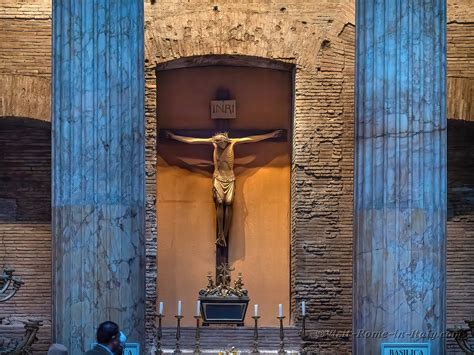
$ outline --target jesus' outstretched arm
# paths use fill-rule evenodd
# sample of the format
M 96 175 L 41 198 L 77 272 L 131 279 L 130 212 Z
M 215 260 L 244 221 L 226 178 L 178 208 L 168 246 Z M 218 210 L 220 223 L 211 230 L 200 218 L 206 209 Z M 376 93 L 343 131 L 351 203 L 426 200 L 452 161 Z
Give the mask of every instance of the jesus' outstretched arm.
M 189 137 L 177 135 L 169 131 L 166 131 L 166 136 L 177 141 L 189 144 L 211 144 L 212 142 L 212 138 L 201 138 Z
M 274 138 L 280 137 L 282 134 L 282 130 L 276 130 L 274 131 L 266 134 L 250 136 L 249 137 L 237 138 L 233 138 L 232 141 L 237 144 L 248 143 L 253 143 L 269 139 Z

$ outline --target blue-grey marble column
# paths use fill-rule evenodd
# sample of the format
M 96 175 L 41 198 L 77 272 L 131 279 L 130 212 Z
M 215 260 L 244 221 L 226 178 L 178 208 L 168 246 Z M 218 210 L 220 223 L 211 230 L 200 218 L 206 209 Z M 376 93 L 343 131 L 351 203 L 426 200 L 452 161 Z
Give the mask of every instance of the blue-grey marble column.
M 144 342 L 144 244 L 144 63 L 143 44 L 144 40 L 143 1 L 117 0 L 53 0 L 53 250 L 53 318 L 54 340 L 67 346 L 71 354 L 82 354 L 95 339 L 96 326 L 107 319 L 117 322 L 132 342 Z
M 356 128 L 354 225 L 355 235 L 354 268 L 354 353 L 360 355 L 379 354 L 381 342 L 426 342 L 431 344 L 431 354 L 444 354 L 444 340 L 433 333 L 443 331 L 445 327 L 446 260 L 446 134 L 446 5 L 445 0 L 356 0 Z M 434 338 L 422 338 L 430 332 Z

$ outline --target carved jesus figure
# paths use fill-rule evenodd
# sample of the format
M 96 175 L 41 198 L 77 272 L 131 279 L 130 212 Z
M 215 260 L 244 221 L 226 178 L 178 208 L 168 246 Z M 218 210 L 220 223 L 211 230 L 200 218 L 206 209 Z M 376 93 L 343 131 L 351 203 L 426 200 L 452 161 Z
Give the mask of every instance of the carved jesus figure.
M 217 216 L 217 237 L 216 244 L 222 246 L 226 246 L 232 217 L 232 205 L 235 192 L 234 153 L 234 147 L 236 144 L 253 143 L 280 136 L 282 132 L 280 129 L 267 134 L 257 135 L 241 138 L 229 138 L 228 133 L 218 133 L 210 138 L 201 138 L 187 137 L 174 134 L 171 132 L 167 132 L 168 137 L 180 142 L 191 144 L 211 144 L 214 146 L 213 159 L 214 166 L 213 181 L 213 197 L 216 208 Z

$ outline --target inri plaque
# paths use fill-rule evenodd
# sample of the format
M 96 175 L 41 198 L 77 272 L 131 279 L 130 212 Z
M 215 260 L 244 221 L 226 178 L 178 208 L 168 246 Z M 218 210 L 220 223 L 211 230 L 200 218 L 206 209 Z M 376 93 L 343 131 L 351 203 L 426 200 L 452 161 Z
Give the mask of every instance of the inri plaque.
M 236 100 L 212 100 L 211 103 L 211 119 L 236 119 Z

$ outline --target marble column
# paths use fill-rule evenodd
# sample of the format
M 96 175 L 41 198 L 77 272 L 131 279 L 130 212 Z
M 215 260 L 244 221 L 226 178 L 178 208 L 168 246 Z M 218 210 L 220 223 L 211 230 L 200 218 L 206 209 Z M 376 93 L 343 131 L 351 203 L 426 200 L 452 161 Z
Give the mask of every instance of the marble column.
M 446 184 L 446 72 L 446 0 L 356 0 L 356 131 L 354 217 L 355 244 L 354 259 L 354 353 L 360 355 L 379 354 L 381 342 L 422 342 L 431 344 L 431 354 L 444 354 L 444 338 L 437 336 L 445 329 L 446 267 L 446 227 L 447 207 Z M 423 338 L 430 332 L 433 338 Z
M 140 342 L 143 346 L 144 332 L 144 299 L 145 295 L 144 240 L 144 60 L 143 46 L 144 38 L 143 1 L 117 0 L 93 0 L 87 1 L 53 0 L 53 184 L 53 330 L 54 341 L 65 344 L 71 354 L 82 354 L 94 340 L 98 323 L 108 320 L 118 323 L 131 342 Z

